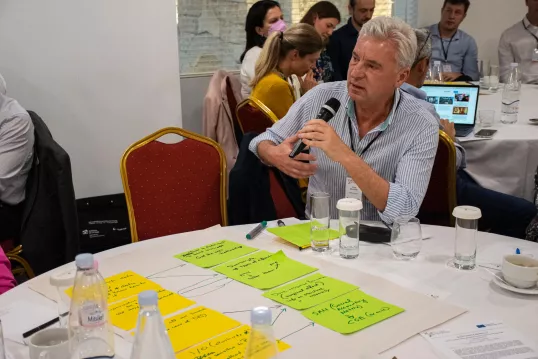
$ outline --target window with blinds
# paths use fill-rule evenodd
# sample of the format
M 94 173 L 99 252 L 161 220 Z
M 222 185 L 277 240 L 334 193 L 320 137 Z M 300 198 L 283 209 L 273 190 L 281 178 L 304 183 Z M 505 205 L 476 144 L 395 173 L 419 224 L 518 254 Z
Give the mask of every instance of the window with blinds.
M 240 66 L 239 58 L 244 49 L 245 43 L 244 23 L 249 7 L 257 0 L 176 0 L 180 63 L 180 71 L 182 75 L 212 72 L 218 69 L 233 70 L 238 70 Z M 309 8 L 318 1 L 312 0 L 279 0 L 287 23 L 298 23 Z M 375 16 L 391 16 L 393 11 L 392 0 L 377 0 Z M 342 18 L 342 25 L 348 20 L 348 6 L 349 0 L 334 0 L 333 3 L 339 8 Z M 410 0 L 395 0 L 397 2 Z

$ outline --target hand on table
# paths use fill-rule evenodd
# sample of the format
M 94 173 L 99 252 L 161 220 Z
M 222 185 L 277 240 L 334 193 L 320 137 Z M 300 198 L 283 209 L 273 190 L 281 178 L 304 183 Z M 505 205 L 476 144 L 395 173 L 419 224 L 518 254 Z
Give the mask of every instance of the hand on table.
M 446 119 L 441 119 L 440 122 L 443 128 L 443 131 L 454 141 L 456 141 L 456 132 L 455 128 L 454 123 L 453 123 Z
M 316 119 L 308 121 L 304 127 L 298 132 L 298 135 L 308 147 L 312 147 L 319 148 L 324 151 L 327 156 L 332 160 L 339 163 L 343 157 L 351 152 L 349 148 L 341 139 L 331 126 L 325 121 Z
M 298 77 L 300 83 L 301 89 L 303 94 L 315 87 L 318 83 L 317 82 L 314 78 L 314 74 L 313 70 L 310 70 L 306 75 L 304 79 L 300 77 Z
M 270 156 L 271 164 L 273 165 L 283 172 L 292 177 L 297 179 L 302 178 L 307 178 L 314 174 L 317 168 L 316 164 L 300 162 L 301 161 L 315 161 L 316 157 L 310 154 L 301 153 L 292 159 L 289 156 L 295 144 L 299 139 L 297 135 L 295 135 L 283 141 L 280 145 L 272 147 L 270 151 Z
M 449 72 L 444 72 L 443 74 L 442 72 L 443 81 L 447 82 L 451 82 L 462 76 L 462 74 L 461 73 Z

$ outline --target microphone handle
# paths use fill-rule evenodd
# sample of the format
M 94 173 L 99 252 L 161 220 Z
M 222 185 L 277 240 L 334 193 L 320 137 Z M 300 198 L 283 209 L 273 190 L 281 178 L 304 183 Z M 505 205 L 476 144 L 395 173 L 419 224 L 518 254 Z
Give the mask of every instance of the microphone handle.
M 334 116 L 331 112 L 324 108 L 321 108 L 317 116 L 317 119 L 320 119 L 326 122 L 327 122 Z M 290 157 L 293 158 L 303 151 L 306 146 L 302 141 L 303 140 L 299 140 L 295 145 L 291 153 L 290 152 Z M 304 162 L 309 162 L 307 161 L 301 161 Z

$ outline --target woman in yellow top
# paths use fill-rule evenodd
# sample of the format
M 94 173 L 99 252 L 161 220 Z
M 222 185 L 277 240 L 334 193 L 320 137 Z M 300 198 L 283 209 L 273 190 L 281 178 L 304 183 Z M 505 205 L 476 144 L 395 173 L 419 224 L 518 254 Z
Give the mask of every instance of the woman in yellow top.
M 282 32 L 276 32 L 270 35 L 265 44 L 256 65 L 255 76 L 251 85 L 253 89 L 251 96 L 261 101 L 280 119 L 285 116 L 289 109 L 296 100 L 293 87 L 287 81 L 288 77 L 295 74 L 300 79 L 308 73 L 305 80 L 301 80 L 303 91 L 307 91 L 317 84 L 313 77 L 312 69 L 314 68 L 324 46 L 323 40 L 315 28 L 307 24 L 297 24 Z

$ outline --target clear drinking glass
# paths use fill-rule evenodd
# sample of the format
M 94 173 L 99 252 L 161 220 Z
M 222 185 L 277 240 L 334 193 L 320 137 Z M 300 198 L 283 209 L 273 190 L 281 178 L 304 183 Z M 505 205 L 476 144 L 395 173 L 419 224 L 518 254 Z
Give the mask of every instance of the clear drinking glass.
M 391 245 L 395 258 L 402 260 L 411 260 L 417 257 L 422 247 L 422 234 L 420 222 L 417 218 L 406 216 L 396 217 L 393 223 L 391 237 Z
M 499 66 L 497 65 L 491 65 L 489 71 L 489 90 L 494 91 L 498 90 L 499 86 Z
M 479 110 L 479 117 L 480 123 L 482 127 L 489 127 L 493 126 L 495 117 L 495 111 L 493 110 Z
M 318 192 L 316 193 L 312 193 L 310 197 L 311 225 L 311 246 L 314 251 L 321 252 L 325 252 L 329 250 L 329 238 L 330 216 L 330 194 L 322 192 Z
M 463 270 L 471 270 L 475 268 L 476 264 L 476 252 L 477 248 L 476 237 L 478 230 L 478 219 L 481 218 L 481 212 L 479 208 L 468 206 L 459 206 L 454 209 L 453 215 L 456 219 L 455 250 L 454 265 L 457 268 Z
M 339 250 L 340 256 L 345 259 L 353 259 L 359 257 L 359 236 L 360 212 L 363 208 L 362 201 L 354 198 L 346 198 L 338 201 L 337 206 L 339 214 L 339 231 L 340 235 Z

